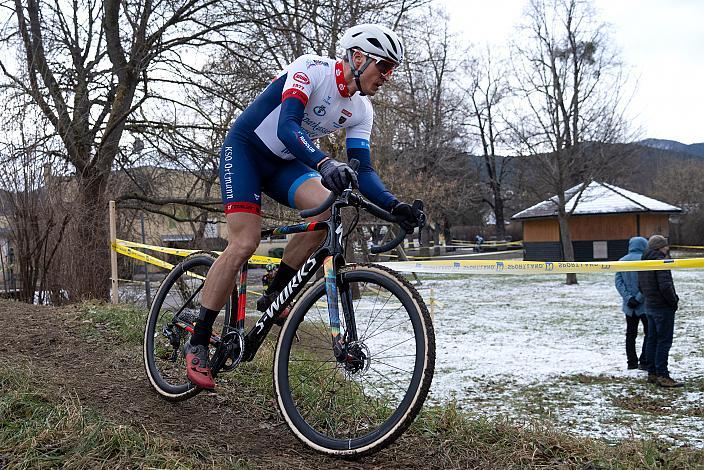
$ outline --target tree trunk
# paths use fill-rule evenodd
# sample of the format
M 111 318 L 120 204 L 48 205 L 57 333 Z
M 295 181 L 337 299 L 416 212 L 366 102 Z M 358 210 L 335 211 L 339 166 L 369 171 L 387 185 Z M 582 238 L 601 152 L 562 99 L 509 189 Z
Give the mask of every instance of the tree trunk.
M 109 241 L 108 218 L 106 190 L 109 175 L 97 171 L 92 174 L 82 176 L 78 178 L 79 195 L 77 211 L 74 226 L 74 239 L 80 254 L 72 259 L 73 271 L 72 279 L 73 291 L 70 296 L 74 301 L 96 298 L 108 300 L 110 271 L 109 260 Z
M 505 240 L 505 227 L 504 204 L 503 198 L 501 197 L 500 186 L 497 185 L 493 185 L 494 201 L 494 210 L 496 229 L 496 240 Z
M 558 219 L 563 256 L 564 261 L 575 261 L 574 250 L 571 238 L 571 234 L 569 228 L 569 220 L 567 215 L 564 210 L 564 204 L 558 211 Z M 578 283 L 576 273 L 568 273 L 566 276 L 566 284 L 571 285 Z

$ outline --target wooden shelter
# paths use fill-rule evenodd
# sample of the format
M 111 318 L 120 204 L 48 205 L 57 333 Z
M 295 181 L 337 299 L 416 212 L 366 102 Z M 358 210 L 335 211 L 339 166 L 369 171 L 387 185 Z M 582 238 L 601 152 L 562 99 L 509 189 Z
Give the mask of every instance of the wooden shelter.
M 569 219 L 570 230 L 575 254 L 575 261 L 594 261 L 617 260 L 628 252 L 628 240 L 634 236 L 643 236 L 647 238 L 655 233 L 669 237 L 669 216 L 681 212 L 681 208 L 606 183 L 592 182 L 581 192 L 582 184 L 565 191 L 566 210 L 572 214 Z M 555 196 L 513 215 L 512 220 L 523 221 L 524 259 L 532 261 L 559 261 L 563 259 L 557 215 L 557 197 Z

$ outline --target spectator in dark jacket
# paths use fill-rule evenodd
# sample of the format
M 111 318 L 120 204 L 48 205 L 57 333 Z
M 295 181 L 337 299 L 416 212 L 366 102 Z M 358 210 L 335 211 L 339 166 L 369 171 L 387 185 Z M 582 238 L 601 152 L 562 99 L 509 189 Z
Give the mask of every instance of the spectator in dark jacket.
M 679 387 L 683 385 L 675 381 L 670 377 L 668 369 L 668 357 L 670 348 L 672 344 L 675 314 L 678 308 L 679 299 L 676 293 L 671 273 L 669 270 L 650 271 L 638 272 L 639 287 L 645 298 L 645 306 L 648 319 L 648 336 L 646 340 L 646 354 L 649 359 L 648 381 L 664 387 Z M 663 236 L 653 234 L 648 241 L 648 248 L 643 256 L 642 260 L 665 260 L 669 252 L 669 244 Z
M 645 298 L 638 287 L 638 272 L 630 272 L 618 272 L 615 276 L 615 286 L 622 298 L 622 310 L 625 315 L 627 327 L 625 344 L 627 360 L 627 369 L 634 369 L 639 368 L 643 370 L 648 370 L 648 359 L 646 351 L 646 343 L 648 332 L 648 321 L 645 315 Z M 641 260 L 643 254 L 647 247 L 648 240 L 642 237 L 632 237 L 629 241 L 629 252 L 619 261 L 636 261 Z M 639 357 L 636 352 L 636 340 L 639 322 L 643 324 L 644 339 Z

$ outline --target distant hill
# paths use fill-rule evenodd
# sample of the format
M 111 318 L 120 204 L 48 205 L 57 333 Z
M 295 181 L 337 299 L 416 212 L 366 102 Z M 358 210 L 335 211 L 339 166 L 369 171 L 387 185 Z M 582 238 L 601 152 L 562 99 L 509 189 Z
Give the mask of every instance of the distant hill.
M 637 143 L 621 144 L 603 144 L 601 150 L 618 162 L 610 177 L 599 176 L 601 180 L 645 195 L 651 195 L 657 179 L 664 173 L 674 168 L 704 168 L 704 148 L 701 154 L 695 154 L 690 150 L 697 147 L 680 144 L 684 148 L 689 147 L 690 151 L 686 153 L 680 149 L 665 148 L 664 146 L 647 145 L 646 140 Z M 544 186 L 544 179 L 541 174 L 541 169 L 532 157 L 511 159 L 510 170 L 504 180 L 504 187 L 509 187 L 516 196 L 507 203 L 507 213 L 511 210 L 517 212 L 554 194 L 548 186 Z M 474 158 L 473 162 L 476 178 L 487 179 L 486 171 L 479 156 Z M 585 177 L 581 175 L 571 175 L 566 183 L 571 186 L 581 183 Z M 674 204 L 674 202 L 664 197 L 663 201 Z M 704 143 L 696 145 L 704 147 Z
M 649 138 L 636 143 L 640 145 L 657 149 L 694 155 L 700 157 L 704 157 L 704 143 L 684 144 L 677 141 L 662 139 L 655 139 Z

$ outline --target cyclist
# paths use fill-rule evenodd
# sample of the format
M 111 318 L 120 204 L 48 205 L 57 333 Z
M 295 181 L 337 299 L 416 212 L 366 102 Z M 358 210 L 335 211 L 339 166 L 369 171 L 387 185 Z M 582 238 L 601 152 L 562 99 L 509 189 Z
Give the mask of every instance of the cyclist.
M 275 277 L 277 270 L 276 265 L 270 263 L 265 266 L 266 271 L 262 278 L 262 284 L 265 288 L 269 286 Z
M 424 218 L 424 213 L 401 201 L 385 188 L 370 162 L 370 139 L 373 117 L 372 105 L 367 96 L 373 96 L 390 78 L 394 70 L 402 63 L 404 51 L 399 35 L 384 26 L 373 24 L 361 24 L 348 29 L 339 42 L 346 55 L 338 60 L 306 54 L 289 64 L 237 119 L 229 131 L 221 150 L 220 182 L 228 230 L 228 245 L 209 270 L 203 291 L 201 311 L 191 339 L 187 347 L 186 364 L 189 381 L 208 390 L 215 387 L 208 361 L 208 344 L 214 321 L 234 287 L 237 272 L 254 252 L 259 243 L 261 230 L 260 201 L 262 190 L 278 202 L 300 210 L 320 206 L 331 191 L 339 193 L 351 185 L 358 188 L 370 200 L 398 217 L 402 228 L 410 233 Z M 256 305 L 263 312 L 293 277 L 303 263 L 324 239 L 325 232 L 297 233 L 289 242 L 276 275 Z M 332 159 L 314 144 L 312 140 L 345 128 L 347 157 L 361 161 L 357 174 L 345 163 Z M 328 211 L 310 220 L 322 220 L 330 216 Z

